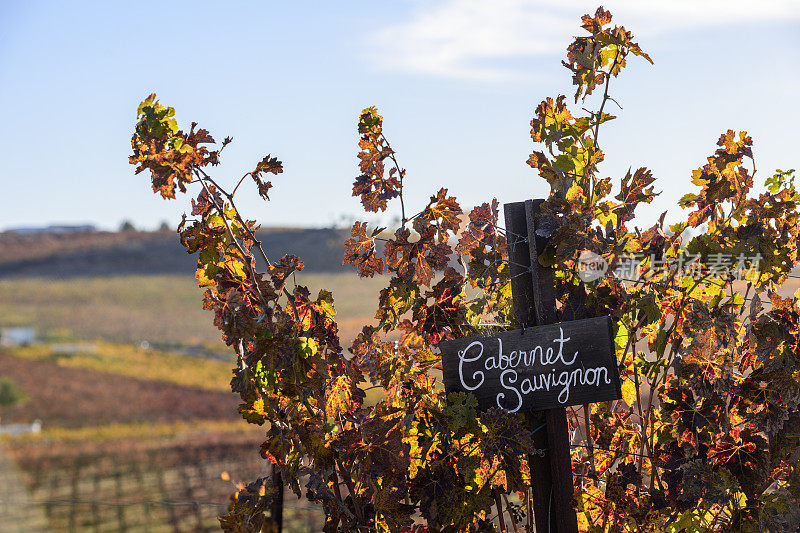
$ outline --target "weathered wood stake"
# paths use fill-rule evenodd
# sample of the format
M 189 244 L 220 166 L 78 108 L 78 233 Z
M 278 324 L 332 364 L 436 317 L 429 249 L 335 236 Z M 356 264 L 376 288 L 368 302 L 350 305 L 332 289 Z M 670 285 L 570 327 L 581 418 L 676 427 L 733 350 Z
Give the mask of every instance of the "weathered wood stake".
M 270 507 L 270 514 L 273 528 L 276 533 L 282 533 L 283 529 L 284 492 L 284 488 L 280 471 L 277 465 L 273 464 L 271 473 L 272 477 L 272 481 L 276 489 L 277 493 Z
M 565 408 L 558 408 L 534 413 L 527 413 L 529 426 L 533 432 L 532 438 L 537 449 L 545 451 L 527 457 L 532 479 L 533 510 L 537 533 L 577 533 L 577 518 L 572 504 L 573 492 L 573 482 L 570 453 L 569 430 Z M 548 237 L 536 235 L 537 225 L 543 223 L 537 219 L 543 199 L 504 204 L 504 215 L 510 243 L 517 241 L 514 235 L 527 236 L 527 242 L 519 242 L 509 247 L 510 272 L 515 319 L 519 328 L 558 322 L 555 303 L 553 270 L 540 266 L 538 259 L 546 244 Z M 530 269 L 530 276 L 523 275 Z

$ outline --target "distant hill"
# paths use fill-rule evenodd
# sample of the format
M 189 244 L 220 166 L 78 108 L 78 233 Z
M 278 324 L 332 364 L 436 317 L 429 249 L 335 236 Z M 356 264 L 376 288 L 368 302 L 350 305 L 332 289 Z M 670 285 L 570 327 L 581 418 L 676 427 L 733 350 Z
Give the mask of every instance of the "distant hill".
M 7 232 L 0 233 L 0 277 L 37 276 L 64 278 L 79 276 L 105 276 L 131 274 L 152 274 L 193 273 L 197 260 L 181 246 L 177 234 L 168 231 L 150 232 L 129 231 L 121 232 L 91 232 L 87 231 L 56 234 Z M 348 270 L 342 266 L 343 243 L 349 236 L 349 231 L 344 229 L 305 229 L 275 228 L 260 231 L 258 236 L 269 258 L 277 260 L 285 254 L 294 254 L 303 259 L 307 272 L 338 272 Z

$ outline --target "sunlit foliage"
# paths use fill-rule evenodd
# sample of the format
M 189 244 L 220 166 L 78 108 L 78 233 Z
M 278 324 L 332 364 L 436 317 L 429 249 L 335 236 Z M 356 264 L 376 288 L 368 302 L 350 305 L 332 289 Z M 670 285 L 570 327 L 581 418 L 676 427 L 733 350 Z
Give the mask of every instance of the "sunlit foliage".
M 536 147 L 527 162 L 552 187 L 543 211 L 558 223 L 545 231 L 550 240 L 540 262 L 555 269 L 558 313 L 613 317 L 624 399 L 569 411 L 572 430 L 575 506 L 582 531 L 791 531 L 800 519 L 800 476 L 796 441 L 800 432 L 800 355 L 798 351 L 798 297 L 782 298 L 775 292 L 797 264 L 798 196 L 791 170 L 768 178 L 766 192 L 755 195 L 752 141 L 744 132 L 723 132 L 712 155 L 692 175 L 693 190 L 680 200 L 686 220 L 665 228 L 663 216 L 647 230 L 634 227 L 636 207 L 654 201 L 656 178 L 642 167 L 614 180 L 597 176 L 604 157 L 599 140 L 601 125 L 615 118 L 607 113 L 611 80 L 620 75 L 630 54 L 652 62 L 625 28 L 611 25 L 611 14 L 601 8 L 581 20 L 585 33 L 570 44 L 565 65 L 572 73 L 577 109 L 570 109 L 564 96 L 545 99 L 536 109 L 530 136 Z M 279 466 L 282 481 L 296 494 L 324 507 L 328 531 L 495 531 L 498 523 L 521 529 L 530 477 L 525 456 L 535 450 L 523 418 L 495 409 L 479 413 L 472 397 L 444 393 L 437 342 L 513 326 L 506 250 L 518 237 L 498 230 L 499 205 L 493 200 L 467 211 L 442 187 L 420 211 L 408 213 L 402 191 L 407 175 L 384 133 L 383 117 L 371 106 L 358 117 L 359 173 L 352 188 L 367 212 L 382 212 L 395 205 L 402 214 L 398 229 L 370 228 L 356 221 L 343 258 L 362 276 L 388 275 L 374 318 L 346 351 L 339 342 L 333 293 L 322 289 L 317 295 L 292 280 L 304 263 L 294 255 L 270 260 L 255 236 L 256 222 L 244 219 L 233 202 L 240 183 L 250 176 L 265 199 L 272 184 L 264 177 L 284 170 L 277 158 L 267 156 L 229 192 L 203 170 L 218 162 L 222 149 L 210 152 L 211 135 L 193 125 L 187 134 L 178 129 L 173 109 L 161 105 L 152 94 L 140 106 L 130 163 L 151 171 L 153 190 L 168 199 L 192 183 L 200 188 L 178 232 L 186 249 L 198 257 L 197 281 L 205 290 L 204 305 L 239 359 L 230 386 L 243 399 L 239 411 L 248 422 L 267 427 L 260 454 Z M 273 491 L 266 478 L 241 487 L 221 523 L 226 531 L 259 531 Z M 581 252 L 600 254 L 615 272 L 631 254 L 644 258 L 635 280 L 609 274 L 585 283 L 577 274 Z M 365 388 L 379 388 L 383 397 L 374 405 L 364 406 Z M 694 257 L 691 274 L 679 267 L 688 253 Z M 592 94 L 598 106 L 587 111 Z

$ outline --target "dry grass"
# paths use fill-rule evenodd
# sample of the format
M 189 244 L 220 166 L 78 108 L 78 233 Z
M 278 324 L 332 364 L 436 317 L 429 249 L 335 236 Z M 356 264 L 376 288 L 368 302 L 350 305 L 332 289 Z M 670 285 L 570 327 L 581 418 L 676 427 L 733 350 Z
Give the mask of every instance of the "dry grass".
M 220 341 L 218 330 L 213 326 L 211 313 L 202 310 L 202 291 L 198 289 L 191 272 L 184 275 L 137 275 L 72 279 L 28 278 L 0 279 L 0 326 L 33 326 L 43 333 L 62 338 L 101 339 L 123 342 L 146 341 L 176 345 L 203 345 L 218 351 L 228 351 Z M 300 273 L 296 282 L 308 285 L 313 292 L 325 287 L 333 292 L 337 307 L 343 346 L 348 346 L 364 324 L 372 322 L 379 290 L 388 282 L 384 279 L 360 279 L 354 274 Z
M 53 427 L 45 428 L 39 433 L 28 433 L 17 435 L 2 434 L 0 442 L 22 446 L 29 443 L 65 444 L 78 441 L 83 442 L 91 441 L 96 442 L 124 439 L 131 439 L 156 442 L 160 439 L 175 438 L 190 438 L 197 435 L 221 434 L 230 435 L 246 435 L 252 437 L 254 442 L 264 434 L 263 428 L 246 423 L 242 420 L 196 420 L 157 424 L 149 423 L 116 423 L 100 426 L 87 426 L 75 428 Z
M 98 341 L 90 343 L 75 344 L 74 350 L 64 351 L 57 345 L 37 344 L 29 346 L 4 349 L 5 353 L 24 359 L 55 362 L 60 367 L 78 368 L 121 375 L 140 379 L 172 383 L 183 386 L 215 390 L 229 391 L 232 363 L 223 361 L 179 355 L 173 353 L 104 341 Z
M 11 326 L 33 326 L 41 331 L 88 339 L 102 338 L 109 340 L 128 342 L 142 340 L 183 344 L 219 343 L 216 330 L 211 323 L 210 314 L 202 310 L 202 292 L 197 288 L 192 275 L 182 276 L 174 275 L 142 276 L 138 275 L 95 278 L 76 278 L 60 280 L 45 278 L 17 278 L 0 280 L 0 324 Z

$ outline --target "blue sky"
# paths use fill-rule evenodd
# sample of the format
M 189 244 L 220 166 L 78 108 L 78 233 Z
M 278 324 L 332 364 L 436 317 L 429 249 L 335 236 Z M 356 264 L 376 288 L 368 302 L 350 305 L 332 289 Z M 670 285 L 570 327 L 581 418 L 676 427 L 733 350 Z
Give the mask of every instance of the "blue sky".
M 359 202 L 349 196 L 356 168 L 356 119 L 361 108 L 376 104 L 385 118 L 385 131 L 408 173 L 406 206 L 420 206 L 443 185 L 466 207 L 497 197 L 502 203 L 547 195 L 547 185 L 524 163 L 532 147 L 528 126 L 535 106 L 548 95 L 573 94 L 569 72 L 559 65 L 572 36 L 580 34 L 579 18 L 598 4 L 578 0 L 498 1 L 448 0 L 435 2 L 135 2 L 4 2 L 0 8 L 0 91 L 5 114 L 0 126 L 0 180 L 5 201 L 0 214 L 0 228 L 60 223 L 91 222 L 110 229 L 129 218 L 137 227 L 154 228 L 164 219 L 175 226 L 189 199 L 165 202 L 151 193 L 146 175 L 135 176 L 127 162 L 137 103 L 151 92 L 176 110 L 180 124 L 197 121 L 217 138 L 235 137 L 215 175 L 231 183 L 269 152 L 284 161 L 285 172 L 273 180 L 272 202 L 262 202 L 252 188 L 242 195 L 240 210 L 267 225 L 322 226 L 352 215 L 362 219 Z M 643 226 L 667 209 L 677 215 L 676 201 L 688 188 L 690 172 L 703 164 L 722 131 L 746 129 L 753 137 L 759 183 L 776 168 L 798 168 L 800 6 L 792 0 L 668 1 L 621 0 L 603 3 L 614 15 L 613 23 L 625 25 L 655 60 L 655 67 L 631 57 L 629 70 L 612 84 L 611 94 L 624 108 L 600 136 L 607 157 L 599 172 L 618 181 L 628 167 L 649 166 L 663 195 L 644 212 Z

